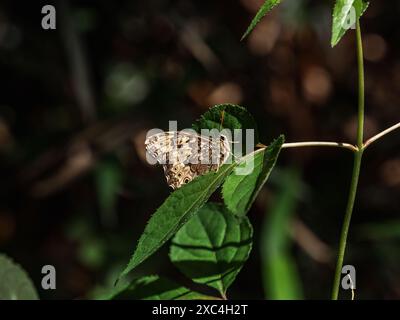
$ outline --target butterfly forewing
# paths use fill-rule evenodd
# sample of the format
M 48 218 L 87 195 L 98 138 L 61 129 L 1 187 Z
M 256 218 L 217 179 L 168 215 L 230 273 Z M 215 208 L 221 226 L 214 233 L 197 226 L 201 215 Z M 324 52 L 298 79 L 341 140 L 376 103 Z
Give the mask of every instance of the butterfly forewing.
M 168 185 L 176 189 L 189 182 L 199 175 L 202 175 L 212 170 L 218 170 L 221 164 L 227 160 L 230 152 L 230 145 L 226 137 L 222 135 L 219 137 L 213 137 L 203 136 L 196 133 L 181 131 L 172 131 L 155 134 L 147 138 L 145 143 L 147 151 L 158 163 L 163 165 L 164 172 Z

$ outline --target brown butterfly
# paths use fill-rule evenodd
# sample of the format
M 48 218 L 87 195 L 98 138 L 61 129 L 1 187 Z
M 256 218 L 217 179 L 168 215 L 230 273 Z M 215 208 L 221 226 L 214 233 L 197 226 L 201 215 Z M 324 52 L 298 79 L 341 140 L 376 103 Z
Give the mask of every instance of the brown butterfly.
M 178 189 L 183 185 L 191 181 L 196 177 L 211 171 L 217 171 L 222 164 L 227 160 L 231 150 L 230 143 L 225 135 L 221 134 L 217 137 L 205 136 L 190 131 L 170 131 L 154 134 L 147 138 L 145 142 L 147 152 L 163 166 L 164 172 L 168 185 L 174 189 Z

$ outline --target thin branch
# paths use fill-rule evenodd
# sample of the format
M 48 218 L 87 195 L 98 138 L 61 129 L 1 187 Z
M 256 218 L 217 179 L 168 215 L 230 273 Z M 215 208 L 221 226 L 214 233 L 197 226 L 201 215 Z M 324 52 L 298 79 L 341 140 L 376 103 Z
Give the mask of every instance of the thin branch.
M 393 131 L 400 128 L 400 122 L 396 124 L 379 133 L 366 141 L 363 146 L 364 149 L 368 147 L 368 146 L 384 136 Z
M 358 147 L 354 145 L 347 143 L 336 142 L 316 141 L 308 141 L 304 142 L 300 142 L 284 143 L 281 148 L 289 148 L 310 147 L 332 147 L 343 148 L 348 149 L 354 152 L 358 151 Z M 255 147 L 266 148 L 267 146 L 261 143 L 260 143 Z
M 335 147 L 348 149 L 354 152 L 358 150 L 358 148 L 352 144 L 336 142 L 315 141 L 311 141 L 307 142 L 284 143 L 281 148 L 287 148 L 308 147 L 319 146 L 328 147 Z

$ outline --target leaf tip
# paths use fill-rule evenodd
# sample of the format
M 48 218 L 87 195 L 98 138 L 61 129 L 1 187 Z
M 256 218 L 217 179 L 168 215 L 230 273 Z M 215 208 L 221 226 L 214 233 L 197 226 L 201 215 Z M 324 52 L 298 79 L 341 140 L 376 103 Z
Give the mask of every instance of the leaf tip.
M 240 41 L 241 42 L 248 36 L 249 32 L 249 30 L 246 30 L 244 34 L 241 36 Z

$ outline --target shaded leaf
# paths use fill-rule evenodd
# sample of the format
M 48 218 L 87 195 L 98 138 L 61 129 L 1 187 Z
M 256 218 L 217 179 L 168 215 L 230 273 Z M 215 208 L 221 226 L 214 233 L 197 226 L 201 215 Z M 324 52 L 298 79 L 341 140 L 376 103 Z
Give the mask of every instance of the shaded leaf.
M 368 7 L 369 3 L 363 0 L 336 0 L 336 2 L 333 11 L 332 27 L 331 46 L 333 47 L 338 44 L 338 43 L 344 35 L 349 29 L 354 28 L 354 22 L 361 17 Z
M 294 171 L 286 171 L 281 183 L 280 189 L 277 196 L 264 220 L 261 236 L 261 245 L 262 271 L 265 297 L 269 299 L 301 299 L 302 295 L 301 284 L 295 262 L 291 254 L 290 249 L 291 240 L 289 230 L 292 215 L 294 211 L 296 203 L 296 198 L 300 183 L 298 173 Z
M 5 255 L 0 254 L 0 300 L 38 300 L 38 296 L 33 284 L 31 280 L 27 274 L 19 265 L 15 263 L 9 258 Z
M 222 192 L 225 204 L 230 211 L 235 214 L 241 216 L 246 214 L 255 200 L 262 187 L 266 182 L 271 172 L 275 165 L 284 141 L 284 136 L 281 135 L 268 146 L 268 148 L 258 151 L 247 157 L 245 161 L 237 166 L 235 170 L 225 181 L 222 190 Z M 243 172 L 247 166 L 249 168 L 254 167 L 250 174 L 244 175 L 236 174 L 240 168 Z
M 172 193 L 157 210 L 152 216 L 139 240 L 136 248 L 127 266 L 120 276 L 124 276 L 150 256 L 156 251 L 180 229 L 205 203 L 211 195 L 222 183 L 225 179 L 232 171 L 236 164 L 223 164 L 217 172 L 210 172 L 202 176 L 197 177 L 193 180 Z
M 131 283 L 100 299 L 103 300 L 180 300 L 215 299 L 215 298 L 207 296 L 184 287 L 168 279 L 156 275 L 152 275 L 133 280 Z
M 242 141 L 244 147 L 245 145 L 244 137 L 246 129 L 250 129 L 254 130 L 254 142 L 255 144 L 259 142 L 257 126 L 255 121 L 252 115 L 243 107 L 238 105 L 230 104 L 222 104 L 211 107 L 207 112 L 202 115 L 200 119 L 196 120 L 192 126 L 197 132 L 201 133 L 201 129 L 215 129 L 219 130 L 226 129 L 230 130 L 233 135 L 235 129 L 243 129 L 243 134 Z
M 187 276 L 196 282 L 208 285 L 218 290 L 224 298 L 226 294 L 226 291 L 236 277 L 249 255 L 252 245 L 252 227 L 247 217 L 240 220 L 233 216 L 222 204 L 212 203 L 208 203 L 199 210 L 198 214 L 191 218 L 185 226 L 178 231 L 174 237 L 171 245 L 170 254 L 171 261 Z
M 283 0 L 266 0 L 257 13 L 251 22 L 246 31 L 243 35 L 241 39 L 242 40 L 248 36 L 257 25 L 263 17 L 277 5 Z

